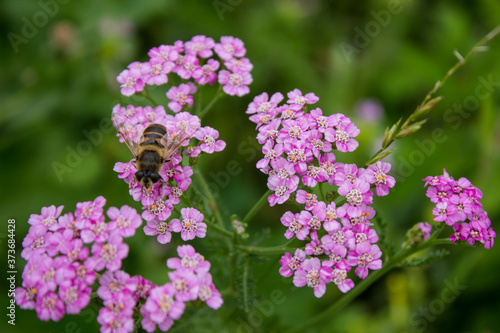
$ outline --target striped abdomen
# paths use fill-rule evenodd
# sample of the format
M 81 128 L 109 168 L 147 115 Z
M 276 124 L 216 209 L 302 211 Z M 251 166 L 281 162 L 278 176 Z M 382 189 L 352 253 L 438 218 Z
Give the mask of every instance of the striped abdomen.
M 166 144 L 166 140 L 164 138 L 167 132 L 165 127 L 160 124 L 152 124 L 147 126 L 143 133 L 143 136 L 141 140 L 140 146 L 155 145 L 161 148 L 165 148 Z

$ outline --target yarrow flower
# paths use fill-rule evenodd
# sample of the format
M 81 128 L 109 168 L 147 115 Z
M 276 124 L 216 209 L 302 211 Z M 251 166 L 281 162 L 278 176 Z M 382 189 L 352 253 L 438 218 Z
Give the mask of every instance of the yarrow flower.
M 227 61 L 233 58 L 239 58 L 244 56 L 246 52 L 243 42 L 239 39 L 231 36 L 224 36 L 220 38 L 220 43 L 215 44 L 214 49 L 220 58 Z
M 490 249 L 493 245 L 496 234 L 491 226 L 491 222 L 486 211 L 484 210 L 480 201 L 483 195 L 481 191 L 471 183 L 468 179 L 463 177 L 457 180 L 452 177 L 444 170 L 443 175 L 425 178 L 425 187 L 429 186 L 425 195 L 437 206 L 433 209 L 434 221 L 439 223 L 444 222 L 448 225 L 453 227 L 454 232 L 449 236 L 452 242 L 463 241 L 471 245 L 476 245 L 478 244 L 486 249 Z
M 187 105 L 193 105 L 193 94 L 197 91 L 196 86 L 188 84 L 181 84 L 177 87 L 173 86 L 166 94 L 167 97 L 172 100 L 168 104 L 168 106 L 172 111 L 177 113 L 183 109 Z
M 167 283 L 162 286 L 157 286 L 152 289 L 149 296 L 141 309 L 141 314 L 144 318 L 142 321 L 143 328 L 148 332 L 155 332 L 155 324 L 157 324 L 161 331 L 166 331 L 173 325 L 173 321 L 179 319 L 182 315 L 185 308 L 185 304 L 175 298 L 176 291 L 174 287 L 171 283 Z
M 314 295 L 318 298 L 323 296 L 326 291 L 326 284 L 331 282 L 332 278 L 333 268 L 326 266 L 321 266 L 321 261 L 317 258 L 312 258 L 304 260 L 301 265 L 301 269 L 296 271 L 293 280 L 294 285 L 298 287 L 302 287 L 306 285 L 314 289 Z
M 161 244 L 165 244 L 170 242 L 171 238 L 171 231 L 172 231 L 171 227 L 167 222 L 161 221 L 157 219 L 153 219 L 150 221 L 148 221 L 146 226 L 144 226 L 144 233 L 149 236 L 153 236 L 157 235 L 157 241 Z
M 121 266 L 121 260 L 127 256 L 128 246 L 123 243 L 123 237 L 131 237 L 142 223 L 142 219 L 135 209 L 125 205 L 120 208 L 110 207 L 108 211 L 110 222 L 106 222 L 102 211 L 107 199 L 99 197 L 92 201 L 77 203 L 75 212 L 62 215 L 63 206 L 43 207 L 40 215 L 32 214 L 28 222 L 31 226 L 23 242 L 22 256 L 27 262 L 22 275 L 23 279 L 22 286 L 17 288 L 15 294 L 16 303 L 23 309 L 35 309 L 39 318 L 45 321 L 51 320 L 58 321 L 66 314 L 77 314 L 89 304 L 93 284 L 96 277 L 96 272 L 106 268 L 105 274 L 111 274 Z M 85 236 L 86 232 L 94 236 Z
M 212 85 L 216 82 L 217 78 L 217 70 L 219 69 L 220 65 L 219 61 L 213 59 L 209 59 L 206 64 L 205 64 L 200 67 L 196 68 L 192 75 L 196 83 L 201 85 L 208 84 Z
M 252 83 L 253 80 L 249 72 L 239 71 L 231 73 L 230 71 L 226 70 L 222 70 L 219 74 L 218 79 L 219 83 L 223 85 L 223 91 L 227 94 L 232 96 L 236 95 L 240 97 L 245 95 L 249 93 L 248 85 Z
M 377 196 L 384 196 L 388 194 L 390 188 L 394 187 L 395 183 L 395 178 L 387 174 L 390 170 L 392 166 L 388 163 L 379 161 L 372 165 L 371 165 L 366 169 L 364 177 L 368 183 L 376 185 L 376 192 Z
M 141 69 L 133 69 L 129 70 L 123 70 L 116 79 L 121 85 L 121 93 L 126 96 L 130 96 L 134 94 L 143 90 L 145 85 L 142 76 Z
M 181 233 L 181 237 L 184 241 L 191 240 L 197 237 L 203 238 L 206 234 L 206 225 L 203 221 L 204 216 L 197 209 L 193 208 L 182 208 L 181 211 L 182 222 L 178 219 L 174 219 L 170 222 L 172 231 Z
M 223 140 L 216 140 L 219 136 L 218 131 L 212 128 L 207 126 L 207 127 L 200 128 L 200 130 L 196 132 L 195 136 L 200 142 L 200 152 L 202 151 L 209 154 L 216 152 L 221 151 L 225 148 L 226 144 Z
M 391 167 L 390 163 L 379 162 L 364 169 L 352 164 L 337 162 L 336 152 L 353 152 L 358 146 L 357 137 L 360 131 L 350 118 L 340 113 L 327 115 L 320 108 L 312 106 L 320 99 L 313 93 L 303 94 L 298 88 L 287 94 L 287 104 L 279 105 L 284 98 L 280 92 L 270 96 L 266 93 L 256 96 L 246 111 L 251 121 L 257 124 L 257 140 L 263 147 L 264 158 L 258 161 L 257 168 L 269 176 L 267 186 L 273 193 L 268 197 L 269 205 L 282 204 L 292 199 L 304 207 L 300 213 L 286 212 L 280 220 L 287 229 L 284 234 L 287 239 L 296 238 L 307 242 L 303 249 L 297 249 L 294 256 L 287 252 L 281 259 L 280 274 L 286 277 L 293 276 L 294 284 L 299 287 L 307 285 L 313 288 L 316 296 L 321 298 L 328 283 L 334 283 L 342 293 L 354 288 L 354 282 L 347 276 L 354 266 L 354 274 L 364 279 L 370 271 L 382 268 L 381 253 L 376 244 L 378 236 L 370 221 L 376 214 L 371 205 L 374 192 L 379 196 L 385 196 L 395 184 L 394 178 L 388 174 Z M 326 201 L 322 185 L 338 187 L 326 190 L 337 194 L 344 203 L 338 206 L 335 202 Z
M 191 40 L 185 43 L 185 49 L 186 53 L 198 55 L 203 58 L 208 58 L 212 56 L 213 52 L 212 50 L 215 45 L 214 39 L 201 35 L 197 35 L 199 36 L 194 36 Z

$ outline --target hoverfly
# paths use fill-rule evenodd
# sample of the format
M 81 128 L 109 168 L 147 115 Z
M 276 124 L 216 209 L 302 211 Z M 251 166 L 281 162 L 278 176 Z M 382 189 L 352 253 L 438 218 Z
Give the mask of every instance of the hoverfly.
M 180 146 L 187 142 L 198 128 L 191 128 L 187 126 L 176 126 L 181 129 L 178 133 L 170 135 L 164 125 L 157 123 L 150 124 L 141 132 L 137 131 L 137 126 L 131 126 L 125 121 L 119 121 L 117 117 L 113 117 L 113 122 L 117 130 L 118 134 L 123 140 L 133 155 L 136 165 L 136 169 L 135 178 L 144 188 L 149 189 L 156 183 L 163 180 L 159 172 L 162 170 L 164 163 L 168 162 L 172 159 L 173 155 L 177 153 Z

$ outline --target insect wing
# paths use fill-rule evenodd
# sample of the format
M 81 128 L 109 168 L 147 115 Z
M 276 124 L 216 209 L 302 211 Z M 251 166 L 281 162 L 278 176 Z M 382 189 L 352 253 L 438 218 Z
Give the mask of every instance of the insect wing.
M 113 124 L 117 131 L 118 135 L 121 139 L 120 141 L 125 143 L 135 158 L 137 158 L 137 148 L 140 142 L 141 135 L 142 137 L 143 126 L 139 124 L 135 124 L 131 123 L 128 119 L 121 117 L 113 117 Z
M 178 150 L 180 146 L 184 145 L 193 135 L 197 128 L 189 129 L 188 127 L 187 129 L 183 129 L 176 134 L 172 135 L 166 134 L 162 140 L 162 142 L 165 142 L 167 148 L 164 154 L 164 160 L 166 161 L 170 160 L 171 156 L 175 154 Z

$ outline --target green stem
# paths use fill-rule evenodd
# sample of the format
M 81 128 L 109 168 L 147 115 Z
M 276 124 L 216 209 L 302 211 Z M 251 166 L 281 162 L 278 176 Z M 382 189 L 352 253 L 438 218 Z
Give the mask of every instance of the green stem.
M 319 183 L 319 189 L 322 200 L 322 201 L 327 202 L 324 192 L 323 186 L 323 182 L 319 182 L 318 185 Z
M 141 328 L 141 322 L 140 324 L 142 316 L 137 316 L 139 317 L 135 320 L 134 327 L 134 331 L 132 332 L 136 333 L 140 332 L 139 331 L 140 326 Z
M 332 318 L 333 313 L 334 314 L 352 301 L 382 276 L 401 263 L 408 257 L 429 247 L 445 244 L 455 244 L 446 238 L 444 239 L 430 239 L 415 246 L 410 248 L 404 249 L 391 258 L 389 260 L 380 270 L 371 271 L 367 278 L 363 280 L 336 302 L 317 315 L 306 322 L 288 331 L 287 333 L 295 333 L 302 332 L 326 319 Z
M 186 206 L 187 207 L 194 207 L 190 200 L 188 196 L 183 193 L 180 197 L 183 202 Z
M 345 199 L 343 199 L 337 203 L 336 202 L 336 207 L 340 207 L 341 206 L 347 202 L 347 199 L 343 198 Z
M 429 101 L 439 88 L 441 88 L 447 80 L 455 71 L 467 63 L 470 59 L 473 56 L 477 53 L 487 50 L 484 45 L 486 44 L 500 33 L 500 26 L 498 26 L 491 31 L 472 47 L 472 48 L 465 57 L 459 59 L 453 67 L 449 69 L 445 75 L 442 80 L 438 81 L 435 86 L 426 96 L 424 100 L 419 107 L 423 106 L 425 104 Z M 455 54 L 458 54 L 457 50 Z
M 178 84 L 177 79 L 181 79 L 179 77 L 172 72 L 168 74 L 167 75 L 168 79 L 168 83 L 167 84 L 171 86 L 178 86 Z M 182 82 L 182 79 L 181 80 Z
M 194 112 L 199 115 L 201 111 L 202 99 L 202 87 L 199 87 L 197 94 L 196 111 Z
M 204 222 L 212 229 L 225 236 L 232 238 L 234 238 L 234 234 L 227 230 L 214 223 L 210 222 L 205 220 Z
M 152 103 L 155 107 L 159 105 L 150 95 L 148 91 L 147 87 L 146 85 L 144 89 L 141 93 L 140 91 L 140 95 L 144 96 L 147 99 Z
M 200 187 L 202 193 L 208 201 L 208 205 L 210 209 L 214 214 L 218 223 L 220 228 L 224 229 L 224 220 L 217 206 L 217 204 L 212 194 L 209 189 L 208 185 L 198 168 L 193 167 L 193 174 L 196 179 L 196 181 Z M 230 232 L 226 230 L 228 233 Z
M 198 113 L 198 115 L 200 119 L 208 113 L 216 102 L 223 94 L 221 94 L 222 90 L 222 85 L 219 85 L 219 87 L 217 91 L 212 99 L 202 111 Z
M 297 247 L 289 247 L 289 246 L 294 240 L 295 239 L 291 239 L 291 240 L 284 244 L 278 246 L 270 247 L 263 247 L 245 246 L 241 246 L 239 245 L 236 247 L 248 253 L 256 255 L 266 255 L 283 254 L 288 251 L 292 251 L 293 253 L 296 248 Z
M 273 190 L 267 190 L 261 197 L 257 202 L 250 210 L 246 215 L 242 221 L 242 223 L 248 223 L 251 219 L 260 209 L 267 201 L 268 196 L 271 195 L 272 191 Z

